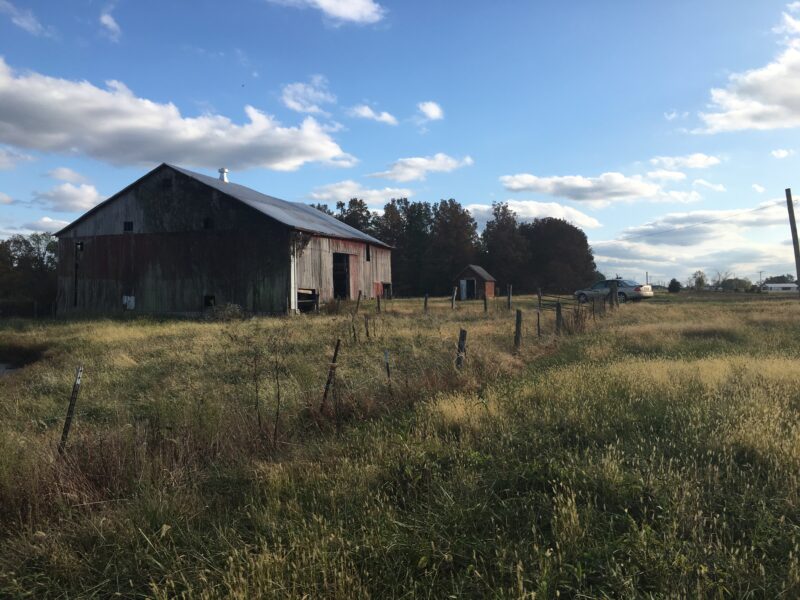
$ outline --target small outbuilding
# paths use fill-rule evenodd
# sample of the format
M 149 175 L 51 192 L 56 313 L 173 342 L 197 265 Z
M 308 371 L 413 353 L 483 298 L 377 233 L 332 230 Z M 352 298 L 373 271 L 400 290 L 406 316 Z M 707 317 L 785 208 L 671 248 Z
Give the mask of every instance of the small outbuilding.
M 496 280 L 483 267 L 476 265 L 468 265 L 459 274 L 456 278 L 454 284 L 458 289 L 458 296 L 460 300 L 491 298 L 495 296 L 495 290 Z

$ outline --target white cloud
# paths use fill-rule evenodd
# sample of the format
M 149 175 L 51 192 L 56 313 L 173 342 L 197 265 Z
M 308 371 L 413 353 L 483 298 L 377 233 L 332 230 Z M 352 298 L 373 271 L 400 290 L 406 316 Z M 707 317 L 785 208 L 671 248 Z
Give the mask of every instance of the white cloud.
M 316 201 L 334 203 L 340 201 L 346 202 L 352 198 L 361 198 L 368 204 L 383 205 L 393 198 L 408 198 L 413 195 L 413 191 L 405 188 L 394 188 L 388 187 L 380 189 L 369 189 L 352 180 L 347 180 L 318 187 L 309 195 Z
M 664 113 L 664 118 L 668 121 L 672 121 L 678 119 L 685 119 L 689 116 L 689 112 L 680 112 L 676 110 L 672 110 Z
M 424 180 L 429 172 L 450 172 L 461 167 L 473 165 L 474 161 L 471 157 L 467 156 L 460 160 L 443 153 L 438 153 L 433 156 L 401 158 L 390 166 L 389 170 L 372 174 L 371 176 L 385 178 L 400 182 Z
M 13 198 L 7 194 L 0 192 L 0 204 L 4 204 L 7 205 L 13 203 Z
M 682 172 L 678 171 L 666 170 L 657 170 L 646 173 L 649 179 L 665 181 L 681 181 L 686 179 L 686 175 Z
M 543 202 L 528 200 L 512 200 L 506 200 L 508 205 L 517 215 L 520 221 L 532 221 L 533 219 L 549 217 L 563 219 L 570 222 L 579 227 L 586 229 L 597 228 L 601 226 L 598 220 L 574 208 L 554 202 Z M 471 213 L 481 229 L 492 217 L 492 206 L 484 204 L 474 204 L 465 206 Z
M 759 184 L 754 184 L 753 183 L 752 188 L 756 193 L 761 194 L 765 192 L 766 188 Z
M 113 6 L 109 6 L 100 14 L 99 21 L 103 28 L 103 32 L 111 41 L 118 42 L 122 33 L 121 28 L 111 13 Z
M 369 24 L 378 22 L 385 16 L 386 10 L 379 4 L 373 0 L 267 0 L 272 3 L 301 8 L 311 8 L 319 10 L 327 17 L 338 23 L 348 22 L 360 24 Z
M 392 125 L 397 125 L 398 123 L 397 119 L 389 113 L 385 111 L 378 113 L 373 110 L 370 106 L 363 104 L 352 107 L 349 112 L 350 115 L 355 117 L 367 119 Z
M 87 179 L 82 175 L 71 169 L 66 167 L 58 167 L 51 170 L 46 174 L 51 178 L 60 181 L 72 183 L 86 183 Z
M 59 212 L 83 212 L 93 207 L 102 201 L 104 197 L 100 195 L 94 186 L 86 184 L 75 185 L 71 183 L 62 183 L 45 192 L 38 192 L 34 194 L 34 201 L 47 207 L 48 209 Z
M 8 0 L 0 0 L 0 14 L 4 14 L 8 16 L 13 24 L 31 34 L 38 36 L 53 36 L 52 30 L 43 26 L 30 9 L 20 9 Z
M 424 119 L 428 121 L 439 120 L 444 119 L 444 114 L 443 110 L 439 104 L 433 101 L 419 102 L 417 106 L 419 111 Z
M 251 106 L 244 107 L 249 122 L 239 126 L 223 115 L 207 114 L 197 117 L 183 117 L 174 103 L 163 104 L 138 97 L 121 82 L 111 80 L 103 90 L 86 81 L 71 81 L 29 72 L 18 75 L 0 57 L 0 142 L 23 148 L 70 154 L 82 154 L 120 165 L 151 165 L 162 161 L 216 169 L 222 164 L 234 169 L 259 167 L 280 170 L 294 170 L 309 162 L 322 162 L 351 167 L 356 159 L 346 154 L 314 118 L 308 117 L 297 127 L 285 127 L 270 116 Z
M 16 164 L 25 161 L 32 160 L 31 156 L 24 154 L 12 149 L 0 147 L 0 170 L 5 170 L 14 168 Z
M 308 83 L 300 82 L 291 83 L 284 86 L 281 97 L 284 104 L 290 109 L 298 112 L 314 114 L 326 114 L 320 105 L 334 103 L 336 102 L 336 96 L 329 91 L 327 79 L 321 75 L 313 75 Z
M 659 185 L 649 182 L 638 176 L 628 177 L 620 173 L 608 172 L 596 177 L 585 177 L 581 175 L 542 177 L 526 173 L 503 176 L 499 179 L 507 190 L 515 192 L 535 192 L 577 201 L 591 202 L 598 206 L 605 205 L 612 201 L 625 200 L 634 200 L 644 198 L 654 198 L 662 191 Z
M 800 37 L 800 21 L 784 11 L 781 24 L 773 30 L 787 36 L 783 50 L 770 62 L 764 66 L 729 75 L 727 86 L 711 89 L 710 111 L 698 113 L 705 126 L 696 133 L 714 133 L 744 130 L 767 130 L 800 127 Z M 797 12 L 796 2 L 788 5 L 789 12 Z
M 53 233 L 62 229 L 68 225 L 70 221 L 58 220 L 46 216 L 34 221 L 22 225 L 22 229 L 38 232 L 46 232 Z
M 703 179 L 695 179 L 693 185 L 697 187 L 702 187 L 718 192 L 724 192 L 727 190 L 723 184 L 715 184 L 707 181 Z
M 695 153 L 690 155 L 678 156 L 660 156 L 652 158 L 649 162 L 655 166 L 662 167 L 670 170 L 674 170 L 683 168 L 694 169 L 704 169 L 718 164 L 721 162 L 718 157 L 707 155 L 703 153 Z
M 770 154 L 777 159 L 784 159 L 795 154 L 795 151 L 791 149 L 777 149 L 770 152 Z

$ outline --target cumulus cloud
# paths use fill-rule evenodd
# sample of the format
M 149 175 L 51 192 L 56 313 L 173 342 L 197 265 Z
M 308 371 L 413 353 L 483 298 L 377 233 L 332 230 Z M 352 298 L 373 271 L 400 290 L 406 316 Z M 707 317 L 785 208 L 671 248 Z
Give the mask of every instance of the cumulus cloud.
M 678 171 L 666 170 L 657 170 L 646 173 L 649 179 L 664 181 L 681 181 L 686 179 L 686 175 L 682 172 Z
M 474 161 L 469 155 L 460 160 L 443 153 L 438 153 L 433 156 L 425 157 L 416 157 L 402 158 L 392 164 L 388 170 L 372 174 L 371 176 L 386 178 L 394 181 L 403 182 L 424 180 L 429 172 L 450 172 L 459 168 L 472 165 Z
M 7 194 L 0 192 L 0 204 L 8 205 L 9 204 L 13 203 L 13 198 Z
M 775 32 L 786 36 L 784 47 L 776 57 L 766 65 L 730 75 L 725 86 L 711 89 L 710 111 L 698 113 L 705 126 L 696 130 L 697 133 L 714 133 L 744 130 L 767 130 L 800 127 L 800 37 L 800 21 L 789 13 L 797 11 L 796 2 L 787 6 L 789 12 L 783 12 L 781 24 L 775 28 Z
M 770 152 L 771 156 L 777 159 L 784 159 L 789 157 L 795 154 L 795 151 L 791 149 L 777 149 Z
M 284 86 L 281 97 L 284 104 L 290 109 L 298 112 L 314 114 L 326 114 L 321 105 L 328 104 L 336 102 L 336 96 L 329 91 L 327 79 L 321 75 L 313 75 L 308 83 L 300 82 L 291 83 Z
M 93 185 L 85 184 L 75 185 L 71 183 L 63 183 L 57 185 L 45 192 L 38 192 L 34 194 L 34 202 L 45 206 L 50 210 L 61 212 L 83 212 L 95 206 L 104 199 Z
M 761 194 L 765 192 L 766 188 L 759 184 L 754 184 L 753 183 L 752 188 L 756 193 Z
M 31 156 L 24 154 L 12 149 L 0 147 L 0 170 L 5 170 L 14 168 L 18 163 L 29 160 L 33 160 Z
M 650 163 L 655 166 L 671 170 L 684 169 L 704 169 L 718 164 L 721 162 L 718 157 L 707 155 L 703 153 L 695 153 L 690 155 L 678 156 L 658 156 L 651 159 Z
M 99 19 L 104 35 L 114 42 L 118 42 L 121 36 L 122 31 L 119 25 L 111 13 L 113 6 L 109 6 L 101 12 Z
M 440 120 L 444 118 L 444 114 L 443 110 L 439 104 L 433 101 L 426 101 L 418 103 L 417 107 L 423 119 L 429 121 Z
M 350 109 L 349 114 L 354 117 L 367 119 L 392 125 L 397 125 L 398 123 L 397 119 L 392 115 L 386 111 L 378 112 L 374 111 L 371 107 L 365 104 L 357 105 Z
M 82 175 L 71 169 L 66 167 L 58 167 L 51 170 L 46 174 L 51 178 L 60 181 L 72 183 L 86 183 L 87 179 Z
M 384 18 L 386 11 L 382 6 L 373 0 L 267 0 L 271 3 L 300 8 L 312 8 L 320 11 L 328 18 L 337 23 L 373 24 Z
M 693 185 L 697 187 L 701 187 L 712 190 L 718 192 L 724 192 L 727 190 L 723 184 L 715 184 L 703 179 L 694 179 Z
M 52 30 L 43 26 L 30 9 L 21 9 L 8 0 L 0 0 L 0 13 L 8 16 L 14 25 L 33 35 L 40 36 L 53 36 Z
M 339 182 L 317 187 L 310 195 L 314 200 L 323 202 L 334 203 L 340 201 L 346 202 L 353 198 L 359 198 L 371 205 L 382 205 L 394 198 L 408 198 L 413 195 L 413 191 L 406 188 L 395 188 L 387 187 L 380 189 L 366 188 L 352 179 Z
M 22 229 L 37 232 L 46 232 L 53 233 L 62 229 L 68 225 L 69 221 L 55 219 L 45 216 L 35 221 L 29 222 L 22 225 Z
M 577 201 L 590 202 L 598 206 L 607 205 L 610 201 L 633 200 L 645 198 L 656 198 L 661 191 L 661 187 L 638 176 L 629 177 L 617 172 L 608 172 L 596 177 L 587 177 L 579 175 L 542 177 L 526 173 L 502 176 L 500 180 L 506 190 L 517 192 L 534 192 Z
M 602 225 L 598 220 L 574 208 L 554 202 L 543 202 L 528 200 L 511 200 L 505 201 L 516 214 L 520 221 L 532 221 L 533 219 L 549 217 L 563 219 L 570 222 L 579 227 L 586 229 L 598 228 Z M 492 216 L 492 206 L 484 204 L 471 204 L 466 207 L 474 217 L 481 229 Z
M 151 165 L 163 161 L 213 169 L 223 165 L 236 169 L 259 167 L 277 170 L 294 170 L 309 162 L 322 162 L 350 166 L 356 161 L 345 153 L 324 128 L 312 117 L 306 117 L 298 127 L 284 127 L 272 117 L 251 106 L 245 106 L 248 123 L 239 126 L 223 115 L 207 114 L 197 117 L 184 117 L 173 103 L 163 104 L 138 97 L 120 81 L 108 81 L 104 90 L 86 81 L 73 81 L 51 77 L 33 72 L 17 74 L 0 57 L 0 142 L 23 148 L 70 154 L 78 153 L 120 165 Z

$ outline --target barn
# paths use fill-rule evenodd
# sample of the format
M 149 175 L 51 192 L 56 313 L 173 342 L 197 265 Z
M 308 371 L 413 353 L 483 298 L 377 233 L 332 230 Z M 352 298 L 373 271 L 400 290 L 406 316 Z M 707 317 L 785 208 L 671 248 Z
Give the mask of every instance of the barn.
M 458 297 L 462 300 L 490 298 L 495 297 L 495 288 L 496 280 L 483 267 L 476 265 L 467 265 L 459 274 L 455 279 L 454 284 L 458 289 Z
M 162 164 L 95 207 L 58 232 L 58 288 L 57 307 L 60 314 L 110 314 L 132 311 L 149 314 L 196 315 L 212 307 L 232 303 L 254 313 L 279 314 L 307 310 L 336 298 L 355 299 L 360 292 L 365 298 L 391 294 L 391 248 L 386 244 L 306 204 L 281 200 L 228 181 L 227 170 L 221 168 L 219 178 L 196 173 L 173 165 Z

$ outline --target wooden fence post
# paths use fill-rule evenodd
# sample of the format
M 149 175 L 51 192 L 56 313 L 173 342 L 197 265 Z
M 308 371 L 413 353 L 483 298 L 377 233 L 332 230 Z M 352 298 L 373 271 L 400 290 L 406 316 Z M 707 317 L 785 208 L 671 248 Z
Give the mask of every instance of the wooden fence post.
M 321 412 L 326 407 L 327 399 L 330 389 L 334 381 L 335 377 L 338 355 L 340 347 L 341 339 L 337 338 L 334 352 L 332 360 L 329 366 L 329 370 L 327 380 L 325 386 L 320 408 Z
M 428 303 L 429 295 L 427 292 L 424 296 L 424 313 L 427 314 L 428 312 Z
M 485 293 L 484 292 L 483 299 L 483 305 L 484 313 L 487 314 L 488 312 L 488 299 Z
M 512 294 L 513 288 L 512 284 L 508 284 L 507 293 L 507 309 L 511 311 L 512 305 Z
M 389 353 L 388 349 L 384 349 L 384 358 L 385 366 L 387 377 L 388 382 L 391 384 L 391 374 L 389 358 Z
M 357 303 L 355 309 L 354 315 L 358 314 L 359 309 L 362 297 L 362 292 L 363 291 L 359 290 L 357 301 Z
M 514 338 L 514 342 L 515 350 L 519 351 L 521 347 L 522 331 L 522 312 L 519 308 L 516 311 L 515 333 Z
M 381 312 L 381 294 L 377 295 L 377 313 L 380 314 Z
M 618 285 L 616 281 L 612 281 L 610 288 L 610 302 L 613 309 L 619 306 L 618 297 Z
M 593 321 L 596 321 L 596 314 L 595 297 L 592 297 L 592 317 Z
M 540 321 L 541 317 L 541 311 L 537 309 L 537 337 L 541 338 L 541 325 Z
M 538 304 L 538 308 L 539 312 L 541 312 L 542 306 L 542 293 L 541 288 L 537 288 Z
M 451 300 L 451 309 L 455 310 L 456 304 L 456 297 L 458 289 L 458 287 L 454 286 L 452 295 Z
M 370 339 L 369 319 L 369 315 L 365 313 L 364 318 L 364 323 L 366 335 L 366 339 Z
M 68 407 L 61 438 L 58 447 L 58 454 L 60 455 L 64 453 L 74 414 L 75 407 L 82 382 L 83 364 L 77 367 L 75 380 Z
M 457 355 L 456 360 L 456 366 L 459 370 L 463 367 L 464 359 L 466 355 L 466 349 L 467 331 L 464 329 L 460 329 L 458 343 Z
M 562 309 L 560 301 L 556 301 L 556 334 L 561 336 L 562 328 Z

